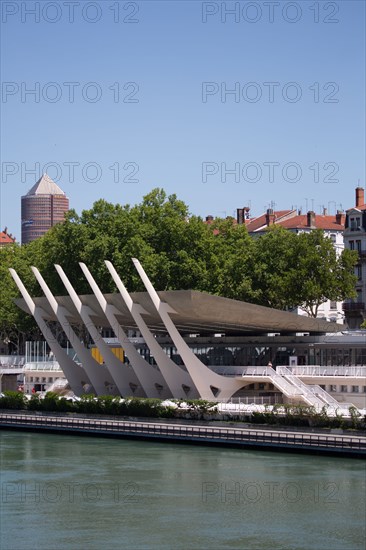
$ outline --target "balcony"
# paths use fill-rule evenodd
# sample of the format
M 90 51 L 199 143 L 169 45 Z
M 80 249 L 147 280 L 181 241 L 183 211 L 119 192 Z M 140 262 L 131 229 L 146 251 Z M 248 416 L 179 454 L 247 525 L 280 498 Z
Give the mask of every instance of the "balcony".
M 343 303 L 342 306 L 343 311 L 348 312 L 359 312 L 365 310 L 365 303 L 363 302 L 351 302 L 349 303 Z

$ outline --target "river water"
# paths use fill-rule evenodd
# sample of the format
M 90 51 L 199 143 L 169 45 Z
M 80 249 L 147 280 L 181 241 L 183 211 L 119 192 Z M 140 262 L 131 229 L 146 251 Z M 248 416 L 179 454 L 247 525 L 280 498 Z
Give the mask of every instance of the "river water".
M 5 431 L 1 433 L 1 550 L 102 549 L 206 549 L 239 548 L 247 550 L 286 549 L 365 550 L 366 495 L 365 464 L 361 460 L 171 444 Z

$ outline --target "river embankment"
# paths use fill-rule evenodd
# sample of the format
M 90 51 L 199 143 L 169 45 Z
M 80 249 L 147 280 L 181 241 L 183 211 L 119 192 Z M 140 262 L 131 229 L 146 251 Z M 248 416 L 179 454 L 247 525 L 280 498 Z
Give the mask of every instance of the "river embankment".
M 290 452 L 358 458 L 366 458 L 366 436 L 363 432 L 337 429 L 323 429 L 311 427 L 301 427 L 258 425 L 250 425 L 238 422 L 227 422 L 200 420 L 127 418 L 80 414 L 2 410 L 0 414 L 0 429 L 31 431 L 36 432 L 93 436 L 156 441 L 170 443 L 224 446 L 246 449 L 257 449 L 281 452 Z

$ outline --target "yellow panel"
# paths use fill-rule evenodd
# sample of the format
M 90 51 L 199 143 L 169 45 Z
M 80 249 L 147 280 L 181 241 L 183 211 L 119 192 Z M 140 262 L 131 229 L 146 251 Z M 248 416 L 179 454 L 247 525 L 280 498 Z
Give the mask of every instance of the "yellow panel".
M 99 349 L 95 347 L 96 348 L 91 348 L 92 353 L 92 357 L 100 364 L 104 363 L 103 362 L 103 358 L 101 354 L 100 353 Z
M 111 348 L 112 351 L 117 358 L 122 362 L 124 362 L 124 350 L 120 347 L 116 348 Z
M 92 357 L 101 365 L 104 361 L 103 357 L 97 347 L 93 348 L 91 348 Z M 113 347 L 115 348 L 111 348 L 111 350 L 116 357 L 123 363 L 124 361 L 124 350 L 120 347 Z

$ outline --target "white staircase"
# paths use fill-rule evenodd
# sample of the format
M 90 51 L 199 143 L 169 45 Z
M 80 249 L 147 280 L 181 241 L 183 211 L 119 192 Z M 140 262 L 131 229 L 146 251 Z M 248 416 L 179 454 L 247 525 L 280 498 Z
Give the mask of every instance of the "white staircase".
M 331 403 L 327 403 L 325 396 L 322 399 L 318 394 L 322 392 L 313 391 L 309 386 L 301 381 L 297 376 L 293 375 L 291 371 L 286 367 L 277 367 L 276 374 L 288 382 L 292 386 L 296 388 L 298 393 L 297 394 L 307 405 L 313 406 L 317 409 L 321 409 L 325 405 L 331 404 L 333 407 L 334 405 L 333 401 L 337 402 L 328 394 L 323 390 L 324 394 L 328 396 Z

